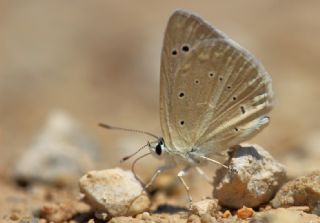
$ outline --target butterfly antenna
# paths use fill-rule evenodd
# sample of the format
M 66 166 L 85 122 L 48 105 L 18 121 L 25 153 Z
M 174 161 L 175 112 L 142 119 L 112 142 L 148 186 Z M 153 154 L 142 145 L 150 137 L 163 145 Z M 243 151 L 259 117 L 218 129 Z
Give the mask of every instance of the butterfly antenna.
M 130 129 L 119 127 L 111 126 L 107 124 L 101 123 L 99 123 L 99 126 L 107 129 L 114 130 L 120 130 L 130 132 L 138 133 L 148 135 L 157 139 L 159 139 L 159 137 L 149 132 L 143 131 L 142 130 Z
M 135 152 L 130 155 L 123 157 L 120 162 L 121 163 L 129 159 L 135 155 L 143 149 L 147 147 L 147 146 L 151 146 L 150 145 L 149 141 L 148 143 L 140 148 Z

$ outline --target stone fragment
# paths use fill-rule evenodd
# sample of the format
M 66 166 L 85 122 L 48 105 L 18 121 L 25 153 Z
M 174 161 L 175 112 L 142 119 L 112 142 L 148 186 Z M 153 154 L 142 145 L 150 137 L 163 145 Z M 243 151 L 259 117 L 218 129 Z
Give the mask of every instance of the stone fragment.
M 91 171 L 82 177 L 79 182 L 80 190 L 84 195 L 84 199 L 91 207 L 97 211 L 104 212 L 111 216 L 133 216 L 148 210 L 150 206 L 150 200 L 145 194 L 141 194 L 143 188 L 138 180 L 136 179 L 131 171 L 125 171 L 119 168 L 111 169 L 96 171 Z
M 237 213 L 238 218 L 243 219 L 245 219 L 249 218 L 253 216 L 254 212 L 252 208 L 243 207 L 243 208 L 238 209 L 236 215 Z
M 74 214 L 78 213 L 77 212 L 72 202 L 64 202 L 62 203 L 52 203 L 44 204 L 40 211 L 40 217 L 45 219 L 49 222 L 64 222 L 72 218 Z
M 276 208 L 281 207 L 298 206 L 302 206 L 306 205 L 315 213 L 317 213 L 319 209 L 320 203 L 320 171 L 315 171 L 310 174 L 290 181 L 283 185 L 274 198 L 271 202 L 272 206 Z
M 208 214 L 205 214 L 200 217 L 201 221 L 201 223 L 218 223 L 217 219 L 214 217 Z
M 220 205 L 231 208 L 240 208 L 244 206 L 249 207 L 256 207 L 263 203 L 268 202 L 286 179 L 286 173 L 283 165 L 274 159 L 268 152 L 258 145 L 246 145 L 240 146 L 239 144 L 229 155 L 229 166 L 233 168 L 236 171 L 229 171 L 224 168 L 221 168 L 217 170 L 214 182 L 214 197 L 219 200 Z
M 218 200 L 214 199 L 206 199 L 193 203 L 192 208 L 192 212 L 197 215 L 201 216 L 202 215 L 208 214 L 212 216 L 217 216 L 218 213 L 220 209 L 220 207 L 218 204 Z
M 62 186 L 69 185 L 75 185 L 80 176 L 84 174 L 87 170 L 93 169 L 99 156 L 99 151 L 96 143 L 85 133 L 81 131 L 79 125 L 74 119 L 64 112 L 58 111 L 50 114 L 44 128 L 37 137 L 35 141 L 17 161 L 14 170 L 14 175 L 18 182 L 28 183 L 41 182 Z
M 108 223 L 145 223 L 145 221 L 140 219 L 129 217 L 121 216 L 123 217 L 116 217 L 111 219 Z
M 224 211 L 224 213 L 222 214 L 222 218 L 228 218 L 232 216 L 231 212 L 228 210 Z
M 268 211 L 262 212 L 256 212 L 255 216 L 252 218 L 250 222 L 273 223 L 320 223 L 320 217 L 316 215 L 312 214 L 309 214 L 302 211 L 293 210 L 289 209 L 281 208 L 277 208 L 279 209 L 272 209 Z

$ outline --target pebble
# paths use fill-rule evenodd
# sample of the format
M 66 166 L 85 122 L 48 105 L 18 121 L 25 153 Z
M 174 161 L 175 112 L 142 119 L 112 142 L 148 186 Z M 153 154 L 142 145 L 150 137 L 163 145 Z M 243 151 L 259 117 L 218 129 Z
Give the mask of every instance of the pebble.
M 108 219 L 108 214 L 104 212 L 96 211 L 94 214 L 97 219 L 104 221 Z
M 256 207 L 263 203 L 267 203 L 274 195 L 286 179 L 286 172 L 284 166 L 273 158 L 268 152 L 258 145 L 244 145 L 242 146 L 237 146 L 230 155 L 230 165 L 235 171 L 229 171 L 224 168 L 221 168 L 217 170 L 214 182 L 214 187 L 213 196 L 219 200 L 219 204 L 224 207 L 235 208 L 240 208 L 244 206 L 249 207 Z
M 150 218 L 150 213 L 148 212 L 143 212 L 141 218 L 141 219 L 145 220 L 149 220 Z
M 130 217 L 126 217 L 122 216 L 123 217 L 116 217 L 111 219 L 108 223 L 145 223 L 145 221 L 143 220 Z
M 217 216 L 220 209 L 220 207 L 218 204 L 218 200 L 214 199 L 205 199 L 194 203 L 193 203 L 191 212 L 192 211 L 195 214 L 201 216 L 207 214 L 211 215 L 212 216 Z
M 80 190 L 84 195 L 84 199 L 94 210 L 108 213 L 111 216 L 134 216 L 148 210 L 150 206 L 150 200 L 145 194 L 141 194 L 143 188 L 138 180 L 136 179 L 131 171 L 125 171 L 119 168 L 111 169 L 96 171 L 91 171 L 80 178 L 79 184 Z
M 39 182 L 57 185 L 61 186 L 76 185 L 79 178 L 82 175 L 87 171 L 94 168 L 99 156 L 99 150 L 97 144 L 88 135 L 81 131 L 78 123 L 69 115 L 61 111 L 57 111 L 50 114 L 44 127 L 36 138 L 35 141 L 17 161 L 14 170 L 14 176 L 17 181 L 30 183 Z
M 252 208 L 243 207 L 243 208 L 237 210 L 236 215 L 237 213 L 238 218 L 243 219 L 245 219 L 249 218 L 253 216 L 254 212 Z
M 18 221 L 20 217 L 19 216 L 18 214 L 14 213 L 13 212 L 10 216 L 10 220 L 14 221 Z
M 73 203 L 69 202 L 65 202 L 61 203 L 50 203 L 44 204 L 40 211 L 40 217 L 47 220 L 49 222 L 63 222 L 68 220 L 72 218 L 73 215 L 77 213 Z
M 302 206 L 307 205 L 313 212 L 318 214 L 320 203 L 320 171 L 315 171 L 310 174 L 306 176 L 300 177 L 290 181 L 283 185 L 274 198 L 271 202 L 272 206 L 276 208 L 281 207 L 298 206 Z
M 277 208 L 279 209 L 272 209 L 268 211 L 264 212 L 257 212 L 250 222 L 275 223 L 320 223 L 320 217 L 316 215 L 312 214 L 309 214 L 302 211 L 293 210 L 281 208 Z
M 205 215 L 201 215 L 200 219 L 201 221 L 201 223 L 216 223 L 218 222 L 216 218 L 211 216 L 212 215 L 207 214 L 203 214 Z
M 227 210 L 222 214 L 222 218 L 228 218 L 232 216 L 231 212 L 228 210 Z

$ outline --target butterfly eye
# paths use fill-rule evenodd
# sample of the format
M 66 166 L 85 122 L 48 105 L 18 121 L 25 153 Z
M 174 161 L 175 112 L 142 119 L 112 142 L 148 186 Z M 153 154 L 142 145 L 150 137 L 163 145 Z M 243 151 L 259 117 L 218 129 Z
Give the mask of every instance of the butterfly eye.
M 155 150 L 156 154 L 160 156 L 162 153 L 162 148 L 161 147 L 162 145 L 160 141 L 155 148 Z
M 197 78 L 194 82 L 195 84 L 199 84 L 200 82 Z
M 180 121 L 180 125 L 182 126 L 186 123 L 184 121 Z

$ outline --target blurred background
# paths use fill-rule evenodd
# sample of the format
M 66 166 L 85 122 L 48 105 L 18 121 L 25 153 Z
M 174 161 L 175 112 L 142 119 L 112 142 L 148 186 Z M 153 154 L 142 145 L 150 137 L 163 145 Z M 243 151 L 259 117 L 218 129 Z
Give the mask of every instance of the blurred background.
M 10 168 L 14 166 L 21 154 L 25 153 L 44 130 L 52 113 L 59 111 L 71 117 L 100 150 L 99 169 L 120 166 L 119 159 L 145 144 L 147 137 L 123 132 L 108 131 L 98 127 L 97 123 L 101 122 L 129 128 L 141 129 L 161 135 L 159 119 L 159 81 L 160 59 L 163 34 L 168 18 L 175 9 L 182 8 L 195 12 L 253 53 L 262 63 L 272 76 L 276 101 L 274 109 L 271 114 L 271 125 L 251 141 L 264 147 L 277 159 L 286 164 L 294 175 L 311 168 L 310 159 L 315 156 L 305 151 L 313 151 L 319 155 L 320 139 L 320 87 L 320 70 L 319 66 L 320 50 L 320 2 L 315 0 L 306 2 L 296 0 L 228 1 L 203 0 L 199 1 L 132 1 L 128 0 L 114 1 L 0 1 L 0 164 L 1 168 Z M 159 163 L 151 157 L 138 164 L 137 172 L 148 179 Z M 130 162 L 121 166 L 130 167 Z

